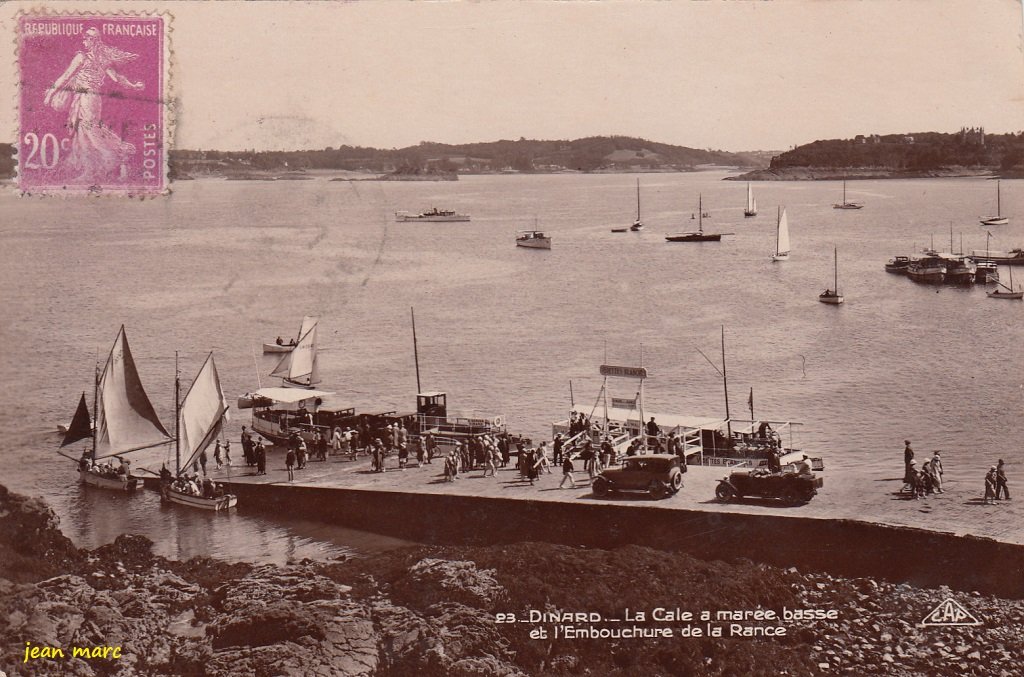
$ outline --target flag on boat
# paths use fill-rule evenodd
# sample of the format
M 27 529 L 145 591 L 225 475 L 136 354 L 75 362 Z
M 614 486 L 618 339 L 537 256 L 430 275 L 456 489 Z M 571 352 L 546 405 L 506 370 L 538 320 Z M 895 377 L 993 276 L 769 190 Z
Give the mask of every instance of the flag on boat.
M 753 388 L 751 387 L 749 396 L 748 400 L 748 404 L 751 414 L 751 418 L 754 418 L 753 412 L 754 408 Z
M 171 438 L 160 421 L 141 383 L 124 330 L 123 324 L 99 379 L 97 390 L 95 445 L 97 459 L 148 448 L 169 442 Z

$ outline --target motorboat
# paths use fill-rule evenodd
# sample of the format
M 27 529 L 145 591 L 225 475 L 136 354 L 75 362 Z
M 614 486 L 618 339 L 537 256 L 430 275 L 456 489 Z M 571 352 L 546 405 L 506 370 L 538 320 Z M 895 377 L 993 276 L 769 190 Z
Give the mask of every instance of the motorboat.
M 906 274 L 911 261 L 910 257 L 906 256 L 895 256 L 888 261 L 885 265 L 885 269 L 887 272 L 899 274 Z
M 551 237 L 544 234 L 543 232 L 535 230 L 525 230 L 518 233 L 516 239 L 516 245 L 519 247 L 551 250 Z
M 417 214 L 401 211 L 395 213 L 396 222 L 469 222 L 471 219 L 469 214 L 462 214 L 452 210 L 445 210 L 434 207 L 431 209 Z

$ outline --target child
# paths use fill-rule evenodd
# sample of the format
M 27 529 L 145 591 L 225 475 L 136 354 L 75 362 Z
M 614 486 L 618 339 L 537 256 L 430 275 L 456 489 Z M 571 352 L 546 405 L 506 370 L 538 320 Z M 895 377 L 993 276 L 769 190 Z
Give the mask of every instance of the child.
M 576 486 L 573 475 L 574 467 L 572 460 L 569 454 L 565 454 L 562 466 L 563 474 L 563 478 L 559 486 L 560 489 L 564 487 L 566 480 L 570 481 L 571 488 L 576 488 Z

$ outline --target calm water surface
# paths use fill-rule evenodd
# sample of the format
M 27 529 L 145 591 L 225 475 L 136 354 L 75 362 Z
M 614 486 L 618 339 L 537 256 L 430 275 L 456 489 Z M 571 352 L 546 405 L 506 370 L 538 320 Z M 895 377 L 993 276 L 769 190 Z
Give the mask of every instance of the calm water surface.
M 985 248 L 985 232 L 976 219 L 994 210 L 994 185 L 982 179 L 859 181 L 848 183 L 848 197 L 867 205 L 858 212 L 831 209 L 842 196 L 839 182 L 754 183 L 761 215 L 744 220 L 745 184 L 721 181 L 723 172 L 640 175 L 646 232 L 615 234 L 609 228 L 629 225 L 635 212 L 635 177 L 627 175 L 482 176 L 441 183 L 192 181 L 178 183 L 170 199 L 145 201 L 18 198 L 3 191 L 0 262 L 4 384 L 0 397 L 0 477 L 15 490 L 44 496 L 58 512 L 67 533 L 79 544 L 94 546 L 125 532 L 147 533 L 162 554 L 178 558 L 202 554 L 257 561 L 371 552 L 400 544 L 392 539 L 281 516 L 215 515 L 163 507 L 151 492 L 131 498 L 78 487 L 71 463 L 54 453 L 57 423 L 67 421 L 123 322 L 149 396 L 168 426 L 173 420 L 174 353 L 178 350 L 185 384 L 213 349 L 229 399 L 268 382 L 275 358 L 259 354 L 259 343 L 296 332 L 303 314 L 320 314 L 322 385 L 359 410 L 412 410 L 417 390 L 408 309 L 415 306 L 423 389 L 447 391 L 452 410 L 505 415 L 512 428 L 539 437 L 569 408 L 570 382 L 577 402 L 594 402 L 600 389 L 599 363 L 645 363 L 651 374 L 645 392 L 648 411 L 715 416 L 725 414 L 721 381 L 697 349 L 716 359 L 724 324 L 732 414 L 743 418 L 752 386 L 757 417 L 804 422 L 797 442 L 836 469 L 882 464 L 900 467 L 904 437 L 921 452 L 942 449 L 948 476 L 978 479 L 997 456 L 1007 460 L 1012 478 L 1024 466 L 1024 303 L 986 299 L 983 289 L 921 286 L 883 271 L 885 260 L 929 245 L 949 249 L 951 223 L 955 248 Z M 992 227 L 994 249 L 1024 246 L 1024 181 L 1003 181 L 1003 212 L 1012 215 L 1010 226 Z M 704 230 L 733 233 L 718 243 L 665 243 L 664 233 L 691 229 L 699 193 L 711 215 Z M 393 212 L 433 207 L 470 212 L 472 223 L 395 224 Z M 776 205 L 788 209 L 793 250 L 790 262 L 772 264 Z M 551 252 L 515 248 L 514 231 L 535 225 L 555 238 Z M 833 281 L 832 249 L 837 246 L 843 307 L 824 306 L 815 296 Z M 238 433 L 247 416 L 233 409 L 229 429 L 239 457 Z M 611 394 L 631 397 L 636 384 L 617 380 Z

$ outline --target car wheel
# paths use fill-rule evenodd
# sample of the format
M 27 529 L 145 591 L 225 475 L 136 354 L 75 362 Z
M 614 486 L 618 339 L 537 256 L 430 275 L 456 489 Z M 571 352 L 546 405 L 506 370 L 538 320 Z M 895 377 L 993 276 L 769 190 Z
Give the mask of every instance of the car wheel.
M 657 500 L 665 498 L 668 494 L 668 489 L 664 483 L 659 481 L 653 481 L 649 487 L 649 491 L 652 497 Z
M 671 485 L 671 489 L 673 493 L 678 492 L 683 486 L 683 479 L 681 473 L 677 473 L 672 476 L 670 481 Z
M 716 489 L 716 497 L 722 501 L 729 501 L 733 499 L 735 495 L 735 493 L 729 485 L 722 483 Z
M 596 496 L 603 497 L 607 496 L 610 492 L 609 482 L 603 478 L 599 477 L 594 480 L 593 487 L 593 492 Z
M 794 488 L 788 488 L 783 492 L 782 497 L 783 501 L 788 504 L 795 505 L 801 503 L 801 498 L 799 492 Z

